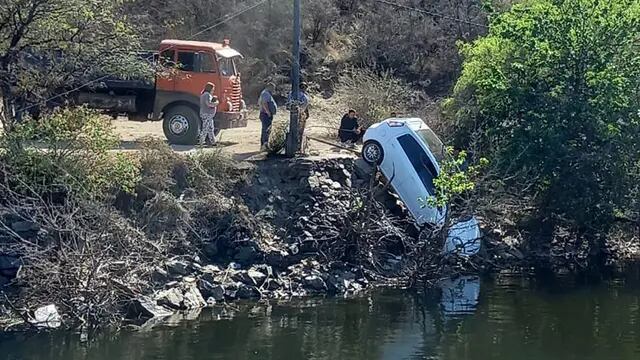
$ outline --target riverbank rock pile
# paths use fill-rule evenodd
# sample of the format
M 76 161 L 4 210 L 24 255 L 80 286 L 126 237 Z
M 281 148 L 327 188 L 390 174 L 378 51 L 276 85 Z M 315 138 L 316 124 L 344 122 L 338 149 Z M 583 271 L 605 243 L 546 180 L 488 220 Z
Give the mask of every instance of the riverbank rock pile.
M 340 295 L 357 293 L 383 279 L 386 284 L 403 281 L 415 270 L 416 229 L 402 214 L 394 198 L 385 195 L 391 207 L 381 206 L 370 193 L 371 168 L 352 158 L 269 160 L 252 165 L 225 163 L 216 156 L 187 160 L 170 152 L 164 157 L 151 154 L 143 158 L 143 178 L 135 196 L 116 198 L 116 204 L 75 203 L 60 208 L 55 219 L 42 217 L 36 204 L 28 208 L 40 215 L 11 218 L 17 211 L 2 218 L 12 231 L 0 231 L 2 249 L 38 250 L 26 258 L 18 252 L 0 252 L 0 286 L 9 293 L 18 308 L 56 305 L 64 322 L 110 323 L 122 318 L 118 311 L 125 311 L 129 319 L 145 319 L 242 299 L 278 299 L 323 294 Z M 63 218 L 67 233 L 56 230 L 60 222 Z
M 249 181 L 232 195 L 214 204 L 206 203 L 195 206 L 191 214 L 198 235 L 201 254 L 194 256 L 179 256 L 156 268 L 152 275 L 157 290 L 152 294 L 135 300 L 130 316 L 144 318 L 159 314 L 246 299 L 279 299 L 323 294 L 342 295 L 357 293 L 369 287 L 376 273 L 388 279 L 402 276 L 409 262 L 404 259 L 404 249 L 397 245 L 411 235 L 399 226 L 407 222 L 394 222 L 381 207 L 374 207 L 369 217 L 357 217 L 363 210 L 356 206 L 364 206 L 371 175 L 366 165 L 356 165 L 354 158 L 332 159 L 300 159 L 259 163 Z M 371 234 L 353 234 L 362 230 L 362 225 L 377 229 L 372 234 L 386 238 L 382 243 L 373 238 L 369 247 L 365 242 L 365 237 Z M 376 262 L 377 267 L 371 266 L 366 257 Z

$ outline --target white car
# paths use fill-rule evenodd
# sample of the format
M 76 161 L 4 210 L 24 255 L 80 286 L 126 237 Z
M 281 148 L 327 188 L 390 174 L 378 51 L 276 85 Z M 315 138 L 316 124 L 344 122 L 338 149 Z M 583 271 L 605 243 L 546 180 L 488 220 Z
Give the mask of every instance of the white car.
M 366 130 L 363 140 L 362 156 L 365 161 L 373 165 L 377 165 L 385 177 L 390 181 L 395 192 L 403 202 L 418 224 L 440 225 L 444 222 L 447 209 L 431 207 L 426 200 L 435 196 L 434 180 L 440 173 L 440 163 L 444 155 L 444 145 L 429 127 L 419 118 L 392 118 L 373 125 Z

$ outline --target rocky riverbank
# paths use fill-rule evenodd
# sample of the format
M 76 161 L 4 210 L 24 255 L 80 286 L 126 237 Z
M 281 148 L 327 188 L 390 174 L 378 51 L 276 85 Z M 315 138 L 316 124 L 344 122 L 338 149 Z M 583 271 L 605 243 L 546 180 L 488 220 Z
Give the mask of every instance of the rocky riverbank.
M 352 158 L 321 159 L 271 160 L 255 164 L 233 163 L 219 168 L 226 174 L 214 179 L 207 174 L 195 176 L 195 165 L 186 170 L 184 159 L 171 156 L 172 165 L 166 169 L 172 188 L 158 187 L 157 172 L 149 171 L 135 195 L 115 198 L 110 221 L 99 238 L 107 243 L 92 251 L 104 253 L 104 258 L 88 257 L 86 245 L 73 249 L 81 259 L 60 259 L 72 245 L 59 242 L 60 230 L 38 210 L 4 212 L 2 219 L 7 228 L 3 235 L 3 252 L 0 256 L 0 277 L 3 294 L 7 296 L 2 309 L 2 315 L 40 326 L 50 326 L 36 311 L 46 307 L 50 315 L 70 326 L 82 320 L 136 321 L 240 299 L 277 299 L 323 294 L 340 295 L 360 292 L 374 283 L 398 283 L 408 281 L 417 264 L 403 243 L 417 234 L 397 204 L 390 210 L 374 200 L 369 188 L 371 177 L 366 167 L 356 167 Z M 119 295 L 110 298 L 99 287 L 112 288 Z M 88 278 L 90 286 L 78 279 L 88 271 L 95 271 Z M 102 298 L 117 301 L 98 308 Z M 386 191 L 375 196 L 393 202 Z M 91 267 L 91 261 L 102 261 L 99 266 Z M 95 236 L 88 228 L 85 236 Z M 117 246 L 123 246 L 115 253 L 110 253 Z M 48 271 L 51 279 L 41 278 Z M 45 250 L 57 255 L 49 257 Z M 149 159 L 159 157 L 149 153 Z M 202 187 L 203 177 L 208 186 Z
M 273 159 L 253 164 L 235 162 L 213 155 L 187 158 L 156 147 L 142 154 L 142 178 L 134 194 L 119 194 L 108 207 L 76 203 L 58 207 L 54 215 L 28 207 L 7 211 L 1 216 L 6 228 L 2 233 L 3 251 L 0 255 L 0 285 L 5 296 L 0 312 L 5 324 L 30 324 L 36 327 L 94 325 L 128 322 L 140 323 L 179 312 L 228 303 L 240 299 L 286 299 L 305 296 L 357 294 L 373 286 L 386 285 L 400 286 L 433 280 L 448 275 L 520 266 L 524 263 L 522 253 L 501 238 L 509 238 L 503 231 L 484 229 L 483 251 L 476 256 L 459 258 L 443 252 L 443 237 L 441 233 L 418 228 L 407 215 L 402 205 L 386 188 L 383 179 L 372 177 L 372 168 L 351 157 L 325 158 Z

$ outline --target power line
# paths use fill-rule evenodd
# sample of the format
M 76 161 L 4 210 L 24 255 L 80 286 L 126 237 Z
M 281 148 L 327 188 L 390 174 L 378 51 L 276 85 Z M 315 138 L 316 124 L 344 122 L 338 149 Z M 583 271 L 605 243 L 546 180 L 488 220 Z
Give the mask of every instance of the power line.
M 475 22 L 459 19 L 458 18 L 440 13 L 429 11 L 426 10 L 399 4 L 384 0 L 373 0 L 373 1 L 384 4 L 403 10 L 416 12 L 428 15 L 437 18 L 441 18 L 451 20 L 457 22 L 480 27 L 484 28 L 488 28 L 487 25 Z
M 236 18 L 241 15 L 262 5 L 271 0 L 262 0 L 255 4 L 231 14 L 226 15 L 221 18 L 222 20 L 215 22 L 214 24 L 188 36 L 188 40 L 192 40 L 196 37 L 206 32 L 226 23 L 231 20 Z M 46 104 L 46 102 L 60 98 L 82 89 L 88 86 L 106 79 L 112 75 L 105 75 L 93 80 L 92 80 L 72 89 L 56 95 L 42 101 Z M 39 105 L 37 103 L 18 110 L 15 112 L 23 112 Z M 169 50 L 177 46 L 173 45 L 164 50 Z M 146 58 L 146 60 L 150 60 L 153 56 Z

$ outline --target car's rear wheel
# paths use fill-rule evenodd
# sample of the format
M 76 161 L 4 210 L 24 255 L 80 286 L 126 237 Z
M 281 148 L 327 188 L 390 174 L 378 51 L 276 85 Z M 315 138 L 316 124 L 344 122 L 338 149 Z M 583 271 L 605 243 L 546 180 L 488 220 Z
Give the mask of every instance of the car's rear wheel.
M 370 164 L 374 165 L 378 165 L 382 163 L 384 156 L 384 152 L 381 145 L 375 141 L 369 140 L 364 143 L 362 150 L 362 156 L 365 161 Z
M 196 145 L 201 126 L 198 113 L 193 109 L 187 106 L 179 105 L 169 109 L 164 116 L 163 129 L 166 137 L 169 143 L 179 145 Z

